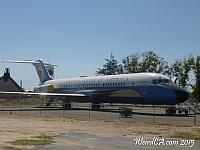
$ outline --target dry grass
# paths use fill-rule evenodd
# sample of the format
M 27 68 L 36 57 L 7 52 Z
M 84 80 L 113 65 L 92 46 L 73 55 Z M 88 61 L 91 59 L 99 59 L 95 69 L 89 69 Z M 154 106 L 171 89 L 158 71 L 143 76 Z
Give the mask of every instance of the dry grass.
M 1 123 L 0 130 L 1 136 L 0 141 L 0 145 L 4 146 L 5 149 L 12 150 L 29 149 L 33 147 L 30 147 L 34 145 L 45 144 L 50 144 L 54 142 L 59 143 L 59 141 L 56 137 L 64 133 L 65 134 L 72 132 L 78 132 L 106 136 L 117 136 L 140 137 L 146 137 L 144 138 L 153 137 L 177 138 L 192 139 L 200 139 L 200 128 L 193 126 L 194 127 L 188 126 L 176 126 L 168 124 L 156 124 L 140 122 L 129 123 L 121 121 L 111 121 L 113 122 L 107 121 L 92 121 L 76 119 L 62 118 L 42 116 L 41 117 L 37 116 L 19 116 L 4 114 L 0 114 L 0 125 Z M 43 140 L 43 142 L 39 144 L 39 140 Z M 29 145 L 25 147 L 21 145 Z
M 36 136 L 38 137 L 33 137 L 30 139 L 21 139 L 10 142 L 7 142 L 13 145 L 29 146 L 31 145 L 33 146 L 42 145 L 46 145 L 51 144 L 55 142 L 53 139 L 53 137 L 49 136 Z
M 175 134 L 170 137 L 173 138 L 182 139 L 189 140 L 200 140 L 200 135 L 188 133 L 180 132 L 176 132 Z

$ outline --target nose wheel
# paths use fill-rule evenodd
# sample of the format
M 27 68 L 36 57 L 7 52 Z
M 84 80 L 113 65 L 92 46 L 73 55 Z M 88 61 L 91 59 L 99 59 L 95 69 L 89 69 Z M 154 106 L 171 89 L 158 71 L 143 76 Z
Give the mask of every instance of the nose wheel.
M 166 108 L 165 113 L 166 111 L 166 115 L 175 115 L 176 113 L 176 107 L 170 107 Z
M 176 115 L 178 111 L 178 115 L 179 114 L 185 113 L 183 114 L 188 115 L 189 114 L 189 110 L 185 108 L 181 108 L 171 107 L 167 107 L 165 111 L 166 113 L 166 115 Z

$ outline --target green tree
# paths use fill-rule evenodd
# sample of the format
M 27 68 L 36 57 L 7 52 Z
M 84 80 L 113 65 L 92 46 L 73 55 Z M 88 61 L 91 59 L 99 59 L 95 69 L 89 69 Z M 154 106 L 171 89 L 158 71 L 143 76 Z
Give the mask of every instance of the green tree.
M 182 60 L 178 59 L 177 59 L 175 63 L 172 64 L 170 68 L 170 73 L 171 71 L 172 76 L 174 76 L 178 78 L 178 83 L 180 86 L 181 82 L 180 81 L 183 75 L 183 73 Z
M 111 52 L 110 59 L 105 59 L 106 62 L 103 66 L 103 68 L 98 68 L 97 72 L 96 70 L 96 75 L 113 75 L 123 73 L 123 71 L 122 66 L 118 64 L 118 62 L 114 57 L 112 53 Z
M 181 82 L 181 84 L 184 88 L 185 87 L 188 85 L 189 77 L 189 72 L 191 71 L 194 64 L 194 57 L 190 56 L 186 58 L 184 58 L 183 63 L 183 74 Z
M 193 87 L 193 92 L 192 93 L 195 98 L 200 102 L 200 56 L 197 56 L 194 60 L 193 67 L 195 78 L 195 83 Z
M 138 71 L 141 72 L 149 72 L 160 73 L 167 74 L 169 70 L 169 67 L 167 61 L 164 60 L 164 58 L 160 57 L 155 53 L 152 51 L 147 51 L 149 52 L 144 52 L 141 54 L 142 58 L 141 62 L 138 65 Z
M 186 87 L 188 85 L 189 77 L 189 73 L 191 70 L 193 66 L 194 60 L 195 59 L 191 56 L 190 56 L 186 58 L 182 59 L 184 60 L 177 59 L 175 63 L 171 65 L 170 69 L 172 74 L 173 75 L 177 77 L 178 77 L 178 82 L 179 86 Z
M 137 73 L 138 71 L 138 63 L 139 59 L 138 54 L 135 54 L 128 56 L 123 59 L 122 62 L 123 66 L 122 64 L 123 68 L 123 72 L 126 73 Z
M 126 57 L 122 60 L 123 68 L 124 73 L 130 73 L 147 72 L 153 72 L 158 73 L 169 74 L 170 73 L 169 68 L 167 61 L 164 60 L 164 58 L 160 57 L 155 53 L 152 51 L 148 51 L 146 52 L 142 52 L 144 53 L 139 52 L 132 55 Z

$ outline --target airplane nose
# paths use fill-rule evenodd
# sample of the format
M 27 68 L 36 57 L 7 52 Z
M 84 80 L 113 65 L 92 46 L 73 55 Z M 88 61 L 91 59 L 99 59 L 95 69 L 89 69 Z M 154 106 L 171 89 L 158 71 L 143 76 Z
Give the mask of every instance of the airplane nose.
M 173 83 L 165 83 L 167 84 L 162 84 L 168 87 L 173 89 L 176 95 L 176 98 L 178 103 L 182 103 L 188 100 L 189 99 L 189 95 L 187 91 L 184 89 L 180 87 Z
M 184 89 L 180 87 L 176 86 L 175 88 L 174 86 L 174 92 L 175 92 L 178 103 L 182 103 L 186 101 L 187 99 L 188 101 L 189 96 L 188 92 Z

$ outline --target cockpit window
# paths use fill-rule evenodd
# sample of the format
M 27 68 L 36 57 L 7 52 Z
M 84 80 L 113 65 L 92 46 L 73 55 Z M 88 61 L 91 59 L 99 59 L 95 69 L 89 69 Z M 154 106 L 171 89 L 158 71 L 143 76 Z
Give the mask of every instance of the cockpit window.
M 156 84 L 165 83 L 169 83 L 171 81 L 167 79 L 155 79 L 157 80 L 152 80 L 152 84 Z
M 152 82 L 153 84 L 157 84 L 157 80 L 153 80 Z
M 169 80 L 167 79 L 163 79 L 163 83 L 169 83 Z
M 159 79 L 158 82 L 158 84 L 162 83 L 162 79 Z

